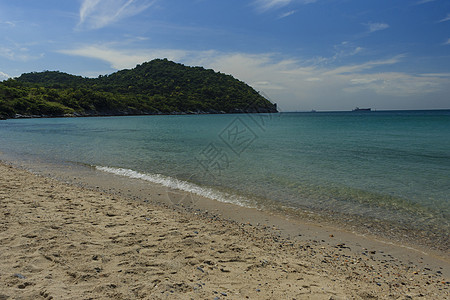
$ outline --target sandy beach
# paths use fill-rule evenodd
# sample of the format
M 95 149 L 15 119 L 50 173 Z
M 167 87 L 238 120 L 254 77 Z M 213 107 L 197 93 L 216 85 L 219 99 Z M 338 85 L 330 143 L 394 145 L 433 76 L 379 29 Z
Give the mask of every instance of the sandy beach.
M 447 272 L 448 262 L 435 259 L 432 265 L 423 264 L 423 256 L 408 260 L 379 248 L 375 250 L 364 244 L 364 240 L 355 239 L 358 249 L 329 235 L 326 243 L 321 240 L 300 240 L 283 237 L 275 227 L 234 221 L 217 214 L 192 210 L 187 211 L 160 204 L 143 202 L 122 194 L 84 188 L 34 174 L 2 163 L 0 169 L 0 299 L 247 299 L 449 299 L 450 293 Z

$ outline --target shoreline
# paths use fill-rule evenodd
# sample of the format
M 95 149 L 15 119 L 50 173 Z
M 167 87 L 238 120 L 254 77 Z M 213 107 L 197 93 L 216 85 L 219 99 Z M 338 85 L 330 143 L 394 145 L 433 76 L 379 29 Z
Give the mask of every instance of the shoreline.
M 148 116 L 171 115 L 199 115 L 232 114 L 252 114 L 256 113 L 267 114 L 280 114 L 303 113 L 349 113 L 356 112 L 353 110 L 324 110 L 288 111 L 278 111 L 274 112 L 259 110 L 250 111 L 238 109 L 237 110 L 230 112 L 212 110 L 204 111 L 184 111 L 162 112 L 151 112 L 133 113 L 127 112 L 107 113 L 74 113 L 55 115 L 26 115 L 18 114 L 11 116 L 0 115 L 0 120 L 29 119 L 52 118 L 78 118 L 101 117 L 137 116 Z M 392 112 L 413 112 L 436 111 L 450 111 L 450 108 L 437 108 L 433 109 L 371 109 L 371 113 L 377 112 L 381 113 Z
M 424 255 L 436 258 L 450 264 L 450 253 L 446 251 L 439 245 L 430 248 L 427 244 L 414 243 L 415 239 L 408 235 L 403 240 L 393 239 L 397 236 L 384 235 L 382 231 L 392 224 L 383 221 L 372 226 L 378 226 L 377 235 L 364 228 L 355 229 L 354 223 L 346 224 L 344 219 L 335 220 L 321 215 L 314 211 L 301 211 L 294 215 L 287 215 L 285 210 L 275 211 L 242 203 L 238 200 L 230 201 L 218 200 L 183 190 L 174 189 L 154 182 L 103 171 L 97 167 L 88 166 L 94 170 L 89 180 L 83 180 L 82 186 L 99 189 L 106 192 L 116 189 L 119 193 L 127 189 L 127 196 L 143 201 L 152 193 L 154 189 L 158 190 L 159 197 L 151 197 L 155 203 L 177 207 L 183 210 L 205 213 L 213 212 L 230 221 L 270 227 L 276 227 L 280 235 L 287 238 L 302 241 L 319 240 L 330 245 L 330 243 L 346 241 L 356 247 L 357 243 L 353 238 L 362 239 L 373 247 L 380 247 L 380 245 L 392 245 L 391 251 L 400 252 L 396 249 L 407 249 L 419 255 Z M 341 240 L 329 239 L 330 234 L 335 235 L 337 231 L 342 236 Z M 411 255 L 407 254 L 404 259 L 411 260 Z M 131 186 L 125 187 L 129 182 L 134 182 Z M 394 223 L 396 229 L 403 228 Z M 65 180 L 72 181 L 67 176 Z M 82 180 L 78 177 L 77 181 Z
M 401 249 L 408 249 L 415 253 L 423 254 L 444 261 L 450 267 L 450 252 L 446 251 L 449 240 L 442 244 L 429 246 L 433 240 L 418 240 L 423 237 L 420 231 L 416 233 L 395 223 L 390 223 L 374 219 L 363 219 L 347 223 L 345 218 L 330 218 L 313 211 L 302 210 L 290 216 L 289 211 L 270 210 L 251 207 L 231 201 L 216 200 L 190 192 L 174 189 L 161 184 L 139 178 L 133 178 L 103 171 L 91 165 L 67 162 L 67 163 L 42 161 L 38 162 L 33 159 L 25 161 L 21 158 L 16 160 L 6 155 L 6 161 L 15 161 L 15 165 L 38 174 L 54 178 L 63 182 L 91 189 L 100 190 L 107 193 L 114 192 L 136 200 L 178 207 L 183 210 L 202 212 L 214 212 L 230 220 L 253 224 L 274 225 L 279 228 L 280 234 L 286 237 L 305 241 L 307 236 L 310 240 L 318 239 L 327 243 L 336 241 L 328 237 L 335 232 L 341 232 L 350 239 L 355 236 L 372 241 Z M 298 228 L 306 228 L 313 228 L 307 230 L 311 233 L 306 235 Z M 369 222 L 372 231 L 365 227 Z M 354 224 L 360 224 L 365 226 L 358 227 Z M 320 228 L 329 228 L 326 232 Z M 315 238 L 318 233 L 322 238 Z M 352 219 L 357 219 L 357 216 L 351 216 Z M 450 270 L 446 276 L 450 276 Z
M 9 205 L 8 218 L 2 222 L 2 250 L 2 270 L 9 270 L 0 274 L 0 280 L 7 283 L 0 294 L 8 295 L 9 291 L 20 292 L 47 288 L 48 280 L 42 284 L 31 282 L 34 275 L 19 273 L 22 266 L 12 249 L 28 252 L 29 241 L 17 249 L 17 240 L 12 239 L 9 229 L 16 226 L 15 222 L 7 223 L 10 216 L 18 213 L 11 209 L 22 201 L 32 205 L 60 205 L 64 208 L 67 199 L 77 195 L 78 205 L 85 206 L 86 201 L 97 205 L 96 213 L 99 218 L 114 228 L 124 221 L 111 222 L 117 216 L 133 215 L 127 208 L 132 207 L 138 210 L 126 225 L 120 226 L 130 233 L 144 227 L 146 231 L 165 230 L 161 226 L 149 227 L 142 223 L 143 216 L 138 213 L 150 209 L 165 217 L 166 222 L 172 222 L 181 216 L 186 224 L 197 222 L 196 226 L 206 229 L 205 238 L 210 235 L 220 226 L 228 228 L 217 237 L 216 243 L 231 239 L 234 243 L 225 243 L 222 250 L 239 260 L 217 262 L 217 253 L 207 253 L 213 243 L 183 247 L 177 244 L 183 252 L 199 246 L 201 250 L 195 257 L 201 262 L 191 265 L 185 257 L 181 263 L 181 269 L 204 275 L 206 268 L 211 268 L 209 275 L 217 271 L 220 276 L 213 280 L 235 281 L 235 276 L 252 276 L 265 278 L 268 290 L 284 298 L 285 294 L 280 294 L 279 276 L 288 274 L 285 283 L 291 286 L 282 291 L 293 298 L 301 289 L 321 299 L 355 297 L 364 299 L 363 295 L 383 298 L 395 295 L 406 295 L 417 296 L 421 294 L 443 299 L 449 296 L 448 272 L 450 271 L 448 259 L 375 240 L 371 237 L 358 236 L 352 233 L 318 224 L 288 220 L 256 210 L 204 199 L 198 202 L 202 207 L 190 207 L 174 206 L 170 204 L 187 195 L 160 186 L 104 174 L 85 169 L 85 174 L 75 170 L 60 175 L 43 170 L 40 177 L 2 162 L 0 166 L 2 173 L 2 192 L 8 195 L 1 195 L 2 211 Z M 254 270 L 235 266 L 241 259 L 244 266 L 252 263 L 259 265 L 262 257 L 269 261 L 278 256 L 290 266 L 300 261 L 311 267 L 291 273 L 284 264 L 272 264 L 277 271 L 271 270 L 263 263 Z M 209 290 L 210 294 L 204 294 L 205 290 L 186 280 L 183 291 L 176 291 L 194 297 L 215 297 L 214 291 Z M 331 294 L 324 293 L 311 284 L 302 284 L 310 288 L 303 288 L 297 279 L 290 278 L 294 274 L 319 279 L 315 284 L 325 290 L 325 281 Z M 15 193 L 8 194 L 12 184 L 21 187 L 29 198 L 23 197 L 10 204 L 8 197 L 16 197 Z M 32 234 L 27 238 L 17 231 L 11 231 L 24 239 L 30 239 L 41 247 L 45 246 L 45 240 L 39 240 L 39 234 Z M 170 288 L 160 292 L 154 285 L 148 293 L 162 298 L 171 294 Z M 67 217 L 76 219 L 87 214 L 75 206 Z M 37 220 L 27 220 L 33 230 L 49 229 Z M 70 225 L 76 231 L 93 224 L 78 220 Z M 270 297 L 270 294 L 261 294 L 262 289 L 257 286 L 248 297 Z M 111 201 L 118 207 L 114 216 L 108 216 L 107 208 Z M 29 279 L 30 285 L 22 289 L 19 284 L 24 280 L 14 275 L 19 274 Z M 33 191 L 33 187 L 41 191 L 37 199 L 32 200 L 29 193 Z M 160 280 L 165 276 L 172 277 L 166 265 L 162 275 L 154 275 Z M 239 292 L 232 284 L 224 294 Z M 79 253 L 82 258 L 88 254 L 82 246 Z M 175 226 L 171 229 L 179 233 L 183 228 Z M 249 239 L 254 242 L 244 245 L 238 244 Z M 64 277 L 53 279 L 57 282 L 65 281 Z M 218 290 L 219 282 L 210 282 Z M 103 280 L 96 272 L 95 281 Z M 220 271 L 233 267 L 237 267 L 229 272 Z M 135 273 L 137 282 L 144 279 Z M 78 240 L 73 237 L 67 240 L 73 243 Z M 215 268 L 215 264 L 225 264 L 220 268 Z M 210 265 L 204 262 L 214 260 L 214 264 Z M 89 230 L 86 239 L 92 240 Z M 106 295 L 104 290 L 95 295 Z M 55 176 L 59 181 L 52 179 L 47 175 Z M 52 223 L 58 223 L 56 214 Z M 245 294 L 237 294 L 230 297 L 239 297 Z M 147 258 L 153 260 L 157 254 Z M 49 192 L 54 198 L 46 197 Z M 196 233 L 188 239 L 195 239 Z M 74 276 L 81 283 L 81 277 Z M 106 244 L 98 245 L 105 249 Z M 168 200 L 168 192 L 172 193 Z M 122 274 L 114 274 L 120 278 Z M 158 240 L 155 245 L 159 247 Z
M 110 112 L 97 112 L 91 113 L 89 112 L 77 113 L 78 112 L 65 114 L 47 115 L 46 114 L 40 115 L 31 115 L 15 114 L 14 116 L 0 115 L 0 120 L 19 119 L 63 118 L 79 118 L 102 117 L 112 117 L 135 116 L 150 116 L 173 115 L 204 115 L 227 114 L 252 114 L 256 113 L 267 114 L 279 114 L 279 111 L 267 111 L 263 109 L 246 110 L 244 109 L 236 109 L 229 112 L 213 110 L 212 109 L 205 111 L 183 111 L 161 112 L 160 111 L 154 112 Z

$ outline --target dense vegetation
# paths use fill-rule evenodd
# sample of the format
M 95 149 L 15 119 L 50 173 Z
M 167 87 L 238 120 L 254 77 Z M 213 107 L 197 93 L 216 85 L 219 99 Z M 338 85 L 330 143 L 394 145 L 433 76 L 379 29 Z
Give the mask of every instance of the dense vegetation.
M 189 67 L 166 60 L 157 59 L 137 66 L 133 69 L 127 70 L 122 70 L 112 74 L 95 78 L 86 78 L 55 71 L 36 72 L 24 74 L 17 78 L 0 82 L 0 117 L 8 118 L 20 116 L 60 116 L 69 115 L 78 116 L 101 115 L 157 114 L 180 113 L 197 113 L 276 112 L 276 105 L 271 103 L 249 86 L 229 75 L 219 73 L 199 67 Z

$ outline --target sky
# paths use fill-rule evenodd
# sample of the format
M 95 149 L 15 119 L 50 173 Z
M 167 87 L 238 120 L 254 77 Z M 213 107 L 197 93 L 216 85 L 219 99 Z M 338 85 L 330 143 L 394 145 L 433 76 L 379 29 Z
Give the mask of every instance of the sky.
M 53 70 L 89 77 L 110 74 L 118 70 L 134 68 L 138 64 L 157 58 L 165 58 L 190 66 L 200 66 L 231 75 L 248 84 L 277 104 L 281 111 L 338 110 L 350 110 L 358 106 L 381 110 L 388 109 L 450 109 L 450 0 L 38 0 L 0 0 L 0 80 L 19 76 L 23 73 Z

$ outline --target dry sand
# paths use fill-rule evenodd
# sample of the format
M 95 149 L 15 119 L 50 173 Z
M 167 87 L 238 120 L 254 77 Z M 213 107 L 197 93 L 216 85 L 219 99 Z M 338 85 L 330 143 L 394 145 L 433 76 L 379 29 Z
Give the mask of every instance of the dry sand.
M 34 174 L 0 163 L 0 299 L 271 299 L 450 299 L 449 283 L 443 274 L 447 270 L 437 267 L 430 268 L 403 261 L 397 257 L 368 250 L 356 253 L 343 243 L 325 244 L 314 241 L 300 241 L 284 239 L 275 230 L 225 220 L 213 215 L 182 211 L 150 203 L 144 203 L 125 197 L 78 187 Z

